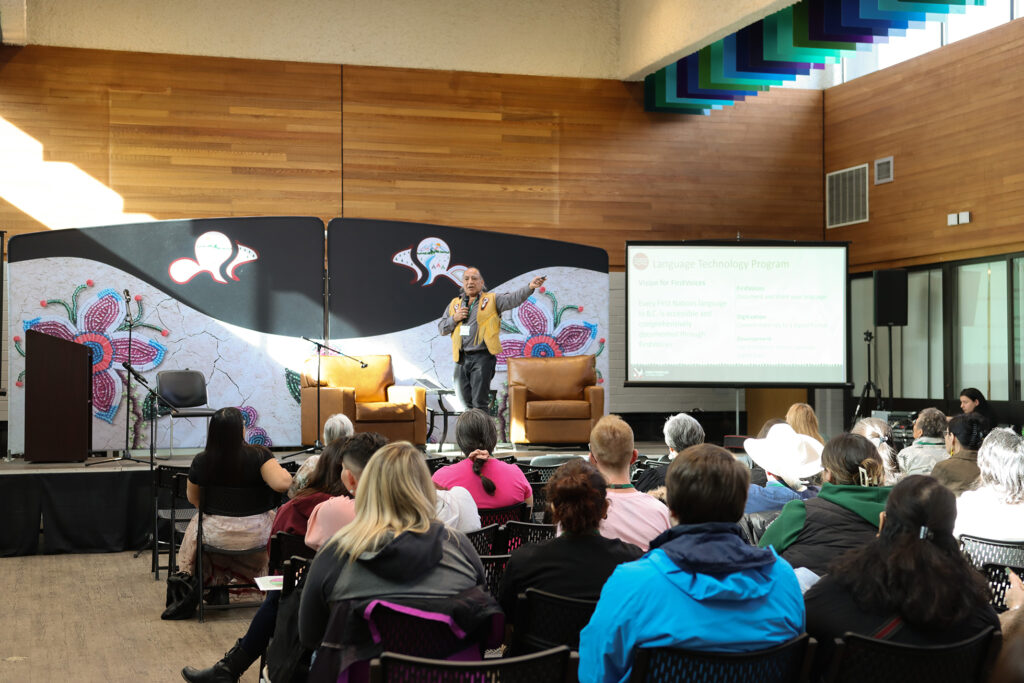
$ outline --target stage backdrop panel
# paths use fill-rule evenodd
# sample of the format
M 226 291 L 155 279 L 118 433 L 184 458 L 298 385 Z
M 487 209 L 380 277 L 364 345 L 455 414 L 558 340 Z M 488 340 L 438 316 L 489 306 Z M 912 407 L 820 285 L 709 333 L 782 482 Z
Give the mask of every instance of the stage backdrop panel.
M 548 277 L 544 287 L 535 291 L 525 304 L 502 315 L 502 350 L 492 388 L 498 391 L 499 420 L 507 435 L 507 357 L 520 356 L 596 355 L 600 383 L 609 375 L 606 342 L 608 326 L 608 256 L 604 250 L 565 242 L 428 224 L 356 219 L 334 219 L 328 225 L 329 317 L 332 347 L 351 354 L 391 353 L 398 384 L 411 384 L 421 377 L 452 388 L 454 367 L 450 338 L 439 335 L 437 326 L 447 304 L 458 294 L 465 267 L 479 267 L 490 291 L 507 292 L 523 287 L 540 274 Z M 452 398 L 448 405 L 460 408 Z
M 67 230 L 16 236 L 10 240 L 10 376 L 15 380 L 10 403 L 10 449 L 20 453 L 24 447 L 24 384 L 32 379 L 24 376 L 24 331 L 30 328 L 89 345 L 93 350 L 93 449 L 119 449 L 125 444 L 125 419 L 130 420 L 132 447 L 148 446 L 146 391 L 135 381 L 126 400 L 126 374 L 120 363 L 128 359 L 128 312 L 137 322 L 130 341 L 132 362 L 155 388 L 157 372 L 189 368 L 204 373 L 211 407 L 241 406 L 247 421 L 247 438 L 253 442 L 284 445 L 299 444 L 298 372 L 309 348 L 299 337 L 323 334 L 323 222 L 311 217 L 258 217 L 168 221 Z M 205 420 L 176 421 L 175 445 L 197 447 L 205 443 Z M 158 432 L 158 446 L 168 444 L 167 419 L 163 419 Z

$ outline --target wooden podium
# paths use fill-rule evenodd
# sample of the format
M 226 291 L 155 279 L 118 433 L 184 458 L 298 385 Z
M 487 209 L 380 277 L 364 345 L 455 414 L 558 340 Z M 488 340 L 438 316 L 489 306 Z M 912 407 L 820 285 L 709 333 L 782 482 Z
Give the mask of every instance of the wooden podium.
M 62 339 L 30 329 L 26 332 L 25 419 L 25 460 L 29 462 L 73 462 L 86 460 L 91 448 L 92 434 L 92 350 L 87 346 Z

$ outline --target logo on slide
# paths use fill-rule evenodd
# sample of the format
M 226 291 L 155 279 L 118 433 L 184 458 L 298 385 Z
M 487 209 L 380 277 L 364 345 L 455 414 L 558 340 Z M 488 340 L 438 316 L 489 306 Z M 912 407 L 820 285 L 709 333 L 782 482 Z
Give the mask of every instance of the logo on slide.
M 640 252 L 635 254 L 633 258 L 633 265 L 635 269 L 640 270 L 645 270 L 649 265 L 649 258 L 644 252 Z
M 429 237 L 420 241 L 415 250 L 411 248 L 397 253 L 391 259 L 393 263 L 408 268 L 414 272 L 415 276 L 409 283 L 415 283 L 423 279 L 421 286 L 427 286 L 433 284 L 438 277 L 447 277 L 457 285 L 462 286 L 462 277 L 467 267 L 463 265 L 456 265 L 449 267 L 451 256 L 451 250 L 445 241 L 436 237 Z
M 185 284 L 201 273 L 208 273 L 214 281 L 223 284 L 229 284 L 225 276 L 233 280 L 238 281 L 235 271 L 242 264 L 258 260 L 258 253 L 251 248 L 236 242 L 237 253 L 230 238 L 222 233 L 213 231 L 203 234 L 196 239 L 194 248 L 195 258 L 179 258 L 170 264 L 168 270 L 171 279 L 179 284 Z M 231 259 L 233 252 L 235 257 Z

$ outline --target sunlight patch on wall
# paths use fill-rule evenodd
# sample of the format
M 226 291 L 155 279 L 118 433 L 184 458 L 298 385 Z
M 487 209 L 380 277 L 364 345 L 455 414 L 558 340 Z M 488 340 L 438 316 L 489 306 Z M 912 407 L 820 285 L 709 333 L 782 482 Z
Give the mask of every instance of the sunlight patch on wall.
M 26 214 L 51 229 L 61 229 L 153 221 L 157 219 L 148 214 L 125 213 L 123 197 L 73 164 L 65 162 L 48 162 L 43 159 L 43 145 L 0 116 L 0 196 Z

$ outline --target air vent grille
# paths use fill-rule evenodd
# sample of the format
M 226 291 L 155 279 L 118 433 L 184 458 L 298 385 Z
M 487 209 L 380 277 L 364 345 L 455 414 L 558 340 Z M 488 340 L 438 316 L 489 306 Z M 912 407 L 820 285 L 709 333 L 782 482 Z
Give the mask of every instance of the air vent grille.
M 826 174 L 826 228 L 833 228 L 868 221 L 868 164 L 861 165 Z

